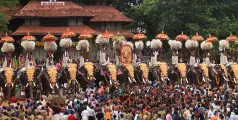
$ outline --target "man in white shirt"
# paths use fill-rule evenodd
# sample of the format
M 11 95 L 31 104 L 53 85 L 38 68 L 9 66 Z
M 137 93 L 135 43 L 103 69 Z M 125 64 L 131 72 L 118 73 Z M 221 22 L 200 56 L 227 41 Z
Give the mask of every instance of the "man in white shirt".
M 210 106 L 210 110 L 208 112 L 208 116 L 209 120 L 214 114 L 213 111 L 213 106 Z
M 81 116 L 82 116 L 82 120 L 88 120 L 89 113 L 86 109 L 86 107 L 84 111 L 82 111 Z
M 87 116 L 89 116 L 89 120 L 91 120 L 95 119 L 95 116 L 96 114 L 92 106 L 89 106 L 87 110 L 89 115 Z

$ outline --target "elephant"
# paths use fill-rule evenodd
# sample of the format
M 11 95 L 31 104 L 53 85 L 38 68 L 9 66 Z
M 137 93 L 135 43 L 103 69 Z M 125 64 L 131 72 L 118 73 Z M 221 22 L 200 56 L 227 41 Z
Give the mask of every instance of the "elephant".
M 118 70 L 117 68 L 118 72 L 116 73 L 118 73 L 117 77 L 118 77 L 119 84 L 122 85 L 127 85 L 132 83 L 136 83 L 136 81 L 134 77 L 134 68 L 132 64 L 126 64 L 118 66 L 117 65 Z
M 78 67 L 77 70 L 77 74 L 80 74 L 76 77 L 79 83 L 83 89 L 85 91 L 87 87 L 87 86 L 92 88 L 94 87 L 95 77 L 94 77 L 96 72 L 97 66 L 95 65 L 91 62 L 85 62 L 83 66 L 82 67 Z
M 151 67 L 150 68 L 149 77 L 150 75 L 149 79 L 150 79 L 154 82 L 152 83 L 156 83 L 159 82 L 168 84 L 168 83 L 170 80 L 168 73 L 169 72 L 168 70 L 168 66 L 165 62 L 165 64 L 161 64 L 157 62 L 156 64 Z
M 227 71 L 230 82 L 229 81 L 230 84 L 229 85 L 234 88 L 238 89 L 238 73 L 237 75 L 238 71 L 237 72 L 238 65 L 236 64 L 231 64 L 227 66 Z
M 41 84 L 39 82 L 40 77 L 42 73 L 42 69 L 40 68 L 35 67 L 37 66 L 30 66 L 26 68 L 26 67 L 21 68 L 17 73 L 17 78 L 21 81 L 19 82 L 27 88 L 26 91 L 28 92 L 25 92 L 30 94 L 26 94 L 26 97 L 29 98 L 33 99 L 34 96 L 33 91 L 34 93 L 33 88 L 34 87 L 36 87 L 36 82 L 37 84 Z M 42 85 L 37 85 L 37 86 L 41 86 Z
M 60 80 L 61 74 L 60 70 L 56 69 L 58 68 L 52 65 L 51 66 L 44 68 L 44 69 L 40 77 L 43 89 L 44 89 L 47 95 L 49 91 L 53 91 L 51 92 L 54 93 L 58 90 L 59 86 L 59 83 L 62 83 L 61 79 L 62 80 L 61 78 Z
M 0 82 L 1 80 L 0 85 L 0 87 L 5 88 L 4 91 L 5 96 L 6 96 L 10 98 L 11 96 L 12 88 L 14 88 L 14 84 L 16 83 L 17 73 L 18 72 L 10 67 L 8 67 L 6 68 L 3 70 L 3 68 L 0 72 Z
M 187 71 L 188 69 L 187 64 L 183 63 L 177 63 L 179 64 L 170 65 L 169 72 L 169 78 L 170 78 L 172 83 L 180 82 L 180 84 L 187 85 L 185 84 L 189 84 L 189 82 L 187 78 Z
M 138 63 L 137 66 L 135 66 L 134 72 L 135 76 L 135 80 L 140 83 L 143 82 L 144 84 L 149 83 L 150 83 L 149 78 L 148 80 L 149 73 L 149 69 L 147 65 L 148 64 L 142 63 Z
M 210 69 L 209 72 L 209 76 L 211 80 L 211 87 L 213 88 L 217 87 L 215 88 L 218 88 L 223 85 L 226 85 L 227 87 L 227 82 L 229 81 L 227 71 L 223 64 L 216 64 L 212 65 L 209 69 Z
M 116 86 L 120 84 L 118 82 L 117 80 L 118 76 L 117 78 L 118 69 L 117 71 L 117 66 L 115 64 L 111 63 L 105 63 L 101 65 L 100 65 L 98 69 L 97 68 L 96 77 L 96 86 L 99 87 L 100 87 L 99 83 L 101 83 L 112 86 Z

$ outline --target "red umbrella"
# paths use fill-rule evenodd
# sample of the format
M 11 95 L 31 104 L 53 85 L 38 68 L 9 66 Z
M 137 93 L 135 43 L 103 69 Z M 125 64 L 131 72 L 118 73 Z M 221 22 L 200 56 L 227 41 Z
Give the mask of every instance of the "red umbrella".
M 76 34 L 72 31 L 69 30 L 69 28 L 67 28 L 67 31 L 66 31 L 62 34 L 62 38 L 70 38 L 74 36 L 76 36 Z
M 53 34 L 52 36 L 49 32 L 48 35 L 44 36 L 43 38 L 43 42 L 50 42 L 58 40 L 57 39 Z
M 197 34 L 190 39 L 198 41 L 203 41 L 204 39 L 202 36 L 197 33 L 195 33 Z
M 102 38 L 112 38 L 113 36 L 113 34 L 109 33 L 106 29 L 105 33 L 102 34 Z
M 30 35 L 28 31 L 27 35 L 22 38 L 22 41 L 36 41 L 36 38 L 35 37 Z
M 147 38 L 148 37 L 143 34 L 139 32 L 139 33 L 133 36 L 133 40 L 142 40 Z
M 175 38 L 176 40 L 181 41 L 185 41 L 189 39 L 187 35 L 186 36 L 183 32 Z
M 232 35 L 231 33 L 230 36 L 229 36 L 225 39 L 230 42 L 231 41 L 235 41 L 236 42 L 237 41 L 237 37 Z
M 210 33 L 209 36 L 206 40 L 208 42 L 216 42 L 217 40 L 217 38 L 216 37 L 211 35 Z
M 2 37 L 1 42 L 14 42 L 15 40 L 10 36 L 8 36 L 7 32 L 5 37 Z
M 85 30 L 84 33 L 80 34 L 80 36 L 78 38 L 79 40 L 84 39 L 91 39 L 92 37 L 92 35 Z
M 161 32 L 163 33 L 161 33 L 156 36 L 157 39 L 164 40 L 168 40 L 169 39 L 168 35 L 164 33 L 164 31 Z

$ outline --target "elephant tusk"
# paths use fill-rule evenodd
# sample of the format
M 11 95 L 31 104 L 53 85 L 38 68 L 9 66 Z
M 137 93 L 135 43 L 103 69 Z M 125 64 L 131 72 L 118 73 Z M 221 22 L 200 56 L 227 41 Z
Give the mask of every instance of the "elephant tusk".
M 28 83 L 27 82 L 26 87 L 28 87 Z
M 7 82 L 5 85 L 6 88 L 7 84 Z
M 162 82 L 164 81 L 163 78 L 161 78 Z
M 205 83 L 205 78 L 203 76 L 203 80 Z
M 132 83 L 131 79 L 130 78 L 129 76 L 128 78 L 129 82 Z
M 75 80 L 77 84 L 79 84 L 77 80 Z
M 56 87 L 59 88 L 58 84 L 56 82 Z
M 134 82 L 136 82 L 135 78 L 133 78 Z
M 234 81 L 236 84 L 236 79 L 234 77 Z
M 170 80 L 167 76 L 167 80 L 170 81 Z
M 97 78 L 93 77 L 94 80 L 97 80 L 95 79 Z
M 14 85 L 11 81 L 12 88 Z
M 180 81 L 181 85 L 183 81 L 181 77 Z
M 142 79 L 144 84 L 146 84 L 145 80 L 144 79 L 143 77 Z
M 186 81 L 188 85 L 188 79 L 186 77 Z
M 33 86 L 36 86 L 35 82 L 33 82 Z
M 50 85 L 51 89 L 53 89 L 52 84 L 51 86 L 51 82 Z
M 109 82 L 111 86 L 112 84 L 112 80 L 110 78 Z
M 223 79 L 226 81 L 230 81 L 225 77 L 223 75 Z

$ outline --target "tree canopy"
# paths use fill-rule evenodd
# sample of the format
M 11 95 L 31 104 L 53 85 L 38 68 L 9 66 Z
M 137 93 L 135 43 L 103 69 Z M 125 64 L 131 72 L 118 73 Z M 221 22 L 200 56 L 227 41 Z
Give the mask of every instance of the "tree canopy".
M 9 10 L 12 10 L 16 5 L 16 3 L 17 5 L 19 1 L 17 0 L 0 0 L 0 32 L 7 32 L 9 31 L 8 28 L 7 24 L 9 23 L 8 20 L 8 18 L 5 13 L 6 12 Z
M 108 0 L 110 4 L 121 11 L 134 20 L 134 23 L 130 26 L 138 31 L 138 27 L 141 30 L 145 30 L 145 32 L 150 38 L 154 38 L 156 34 L 157 34 L 163 30 L 173 39 L 184 30 L 184 34 L 193 35 L 197 32 L 201 34 L 206 37 L 211 33 L 211 34 L 223 39 L 223 38 L 227 37 L 230 33 L 236 34 L 236 31 L 238 31 L 238 9 L 235 7 L 238 6 L 238 0 L 142 0 Z

